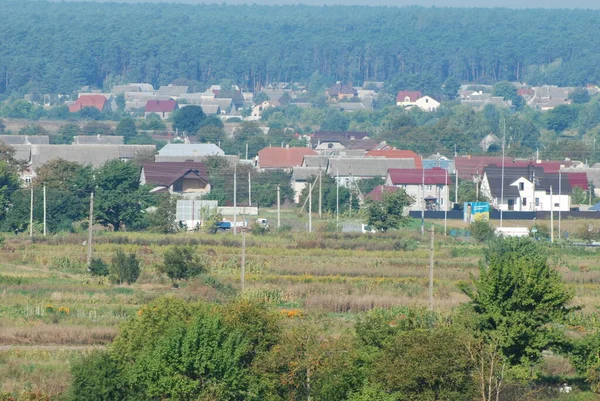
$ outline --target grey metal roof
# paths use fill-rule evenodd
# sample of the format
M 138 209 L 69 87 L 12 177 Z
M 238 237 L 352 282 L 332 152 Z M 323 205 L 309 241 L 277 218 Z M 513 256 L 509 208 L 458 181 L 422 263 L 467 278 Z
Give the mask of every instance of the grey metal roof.
M 159 157 L 169 156 L 186 157 L 190 158 L 202 156 L 208 156 L 212 155 L 221 156 L 225 155 L 224 151 L 215 144 L 168 144 L 158 151 L 158 155 Z
M 156 149 L 154 145 L 30 145 L 31 151 L 31 163 L 34 169 L 35 169 L 51 160 L 62 159 L 85 165 L 90 164 L 96 167 L 100 166 L 109 160 L 116 159 L 131 159 L 138 155 L 146 153 L 154 153 Z
M 30 161 L 31 151 L 31 145 L 24 145 L 20 144 L 22 145 L 9 145 L 15 150 L 15 154 L 14 156 L 16 160 L 28 162 Z
M 0 141 L 6 145 L 11 145 L 34 144 L 49 144 L 49 136 L 45 135 L 39 135 L 34 136 L 26 135 L 0 135 Z
M 176 86 L 170 85 L 168 86 L 162 86 L 158 89 L 157 94 L 162 95 L 175 96 L 179 96 L 188 92 L 188 86 Z
M 156 162 L 183 162 L 188 161 L 201 162 L 205 160 L 208 156 L 162 156 L 158 154 L 154 156 Z M 223 156 L 220 156 L 225 158 L 231 166 L 233 166 L 238 163 L 240 159 L 237 155 L 227 155 Z
M 415 168 L 415 164 L 414 159 L 410 159 L 364 158 L 330 158 L 329 163 L 328 174 L 332 176 L 336 176 L 375 177 L 386 177 L 388 169 L 397 168 L 408 169 Z
M 327 168 L 329 161 L 329 157 L 327 156 L 312 156 L 306 155 L 308 156 L 304 156 L 303 165 L 303 167 L 320 167 Z
M 107 144 L 120 145 L 124 144 L 124 140 L 123 136 L 99 135 L 81 135 L 73 137 L 73 145 L 100 144 Z
M 305 181 L 313 177 L 318 175 L 320 170 L 324 171 L 324 169 L 319 169 L 318 167 L 294 167 L 292 171 L 292 181 Z

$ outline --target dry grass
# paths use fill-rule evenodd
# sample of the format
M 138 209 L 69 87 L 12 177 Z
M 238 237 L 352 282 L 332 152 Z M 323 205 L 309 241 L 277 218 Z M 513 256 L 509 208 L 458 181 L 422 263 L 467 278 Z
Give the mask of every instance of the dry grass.
M 116 327 L 93 327 L 39 324 L 34 326 L 30 325 L 17 327 L 5 327 L 0 330 L 0 345 L 102 345 L 111 343 L 118 331 Z

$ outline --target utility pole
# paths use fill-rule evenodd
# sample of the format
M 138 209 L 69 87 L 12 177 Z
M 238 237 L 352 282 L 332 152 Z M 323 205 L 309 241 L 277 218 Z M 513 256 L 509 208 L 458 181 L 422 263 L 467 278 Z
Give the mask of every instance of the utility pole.
M 554 241 L 554 226 L 553 203 L 553 189 L 551 185 L 550 187 L 550 204 L 551 208 L 550 209 L 551 213 L 550 218 L 551 216 L 551 243 L 555 242 Z
M 455 188 L 455 203 L 458 204 L 458 198 L 459 180 L 459 174 L 457 169 L 455 169 L 455 175 L 456 175 L 455 179 L 456 183 Z
M 310 234 L 312 231 L 312 194 L 313 184 L 311 183 L 309 183 L 309 211 L 308 216 L 309 220 L 308 225 L 308 230 Z
M 428 294 L 429 310 L 432 311 L 433 309 L 433 290 L 434 268 L 434 224 L 431 227 L 430 247 L 429 268 L 429 277 Z
M 90 209 L 89 213 L 88 232 L 88 239 L 87 243 L 88 247 L 87 252 L 87 264 L 88 268 L 91 264 L 92 258 L 92 251 L 93 229 L 93 224 L 94 202 L 94 192 L 91 192 L 90 197 Z
M 33 201 L 34 203 L 33 196 L 33 185 L 32 187 L 30 183 L 30 220 L 29 224 L 30 238 L 34 237 L 33 236 Z
M 319 203 L 318 205 L 319 209 L 318 211 L 319 215 L 319 219 L 322 219 L 322 173 L 320 168 L 319 170 Z
M 281 218 L 280 211 L 280 187 L 278 183 L 277 188 L 277 228 L 279 229 L 281 225 L 281 223 L 280 216 Z
M 425 204 L 425 170 L 423 166 L 422 169 L 422 187 L 421 185 L 422 191 L 422 198 L 420 204 L 421 202 L 421 235 L 424 235 L 425 231 L 425 222 L 424 218 Z
M 350 191 L 349 208 L 349 216 L 351 219 L 352 213 L 352 191 Z
M 501 193 L 500 216 L 500 227 L 503 227 L 503 212 L 504 190 L 504 180 L 505 158 L 505 144 L 506 128 L 505 119 L 503 120 L 504 124 L 502 145 L 502 159 L 501 182 Z
M 561 209 L 562 203 L 561 205 L 562 197 L 562 187 L 561 182 L 562 184 L 561 173 L 559 169 L 559 201 L 558 220 L 558 237 L 560 240 L 561 236 Z
M 246 254 L 246 229 L 242 229 L 242 246 L 241 267 L 241 288 L 242 292 L 244 291 L 245 283 L 245 276 Z M 246 219 L 244 216 L 244 220 L 246 223 Z
M 234 225 L 233 230 L 234 236 L 237 235 L 237 163 L 234 167 L 234 191 L 233 195 L 234 211 Z
M 245 157 L 246 155 L 245 159 L 248 160 L 248 143 L 246 143 L 246 150 Z
M 248 191 L 249 189 L 248 198 L 248 206 L 251 206 L 252 202 L 251 191 L 252 193 L 251 178 L 251 171 L 248 171 Z
M 43 190 L 43 234 L 45 238 L 47 235 L 47 207 L 46 190 L 46 186 L 44 183 Z
M 339 171 L 336 170 L 336 231 L 339 231 Z
M 447 215 L 449 204 L 449 188 L 448 171 L 444 169 L 445 173 L 445 186 L 446 190 L 445 192 L 447 196 L 444 206 L 444 236 L 447 236 Z M 443 200 L 443 196 L 439 196 L 442 198 Z

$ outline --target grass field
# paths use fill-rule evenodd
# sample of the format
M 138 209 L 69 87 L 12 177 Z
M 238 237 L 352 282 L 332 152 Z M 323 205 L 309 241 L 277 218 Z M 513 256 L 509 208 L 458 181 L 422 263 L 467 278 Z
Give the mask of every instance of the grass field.
M 86 253 L 84 234 L 65 234 L 44 238 L 35 238 L 8 236 L 0 253 L 0 387 L 2 391 L 14 393 L 33 392 L 55 395 L 64 391 L 69 381 L 69 363 L 92 348 L 108 346 L 117 333 L 119 324 L 136 314 L 140 307 L 156 297 L 170 295 L 189 300 L 201 299 L 222 302 L 241 293 L 240 275 L 241 235 L 190 233 L 167 235 L 143 233 L 100 233 L 95 237 L 94 256 L 109 261 L 116 250 L 135 253 L 141 261 L 143 270 L 139 280 L 133 285 L 114 286 L 103 277 L 92 277 L 85 267 Z M 282 309 L 300 309 L 307 314 L 320 314 L 329 318 L 331 331 L 341 331 L 355 320 L 356 314 L 373 308 L 396 305 L 427 306 L 429 238 L 420 236 L 416 226 L 394 234 L 361 235 L 357 234 L 287 232 L 263 236 L 247 235 L 245 297 L 265 300 Z M 558 245 L 550 249 L 550 263 L 558 269 L 576 294 L 574 302 L 583 309 L 571 322 L 582 330 L 600 325 L 600 262 L 595 251 Z M 438 311 L 449 311 L 466 300 L 457 285 L 477 274 L 483 247 L 469 238 L 436 236 L 434 303 Z M 209 273 L 174 288 L 167 277 L 156 272 L 166 248 L 174 244 L 191 244 L 209 260 Z M 286 224 L 301 229 L 303 221 L 295 216 L 287 216 Z

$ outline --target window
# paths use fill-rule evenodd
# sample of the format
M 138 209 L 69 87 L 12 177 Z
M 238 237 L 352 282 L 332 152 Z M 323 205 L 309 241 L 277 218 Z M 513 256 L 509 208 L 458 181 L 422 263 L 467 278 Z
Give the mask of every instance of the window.
M 556 203 L 555 202 L 554 207 L 558 207 L 556 208 L 560 207 L 560 203 Z
M 527 200 L 528 199 L 524 198 L 522 200 L 522 206 L 527 206 Z
M 521 182 L 519 184 L 519 190 L 522 191 L 524 190 L 524 184 L 525 183 Z
M 539 198 L 535 198 L 535 206 L 539 206 L 540 204 L 540 200 Z
M 440 201 L 440 205 L 443 206 L 444 206 L 444 198 L 441 198 Z
M 428 191 L 432 191 L 433 190 L 433 186 L 432 185 L 428 185 L 427 188 Z

